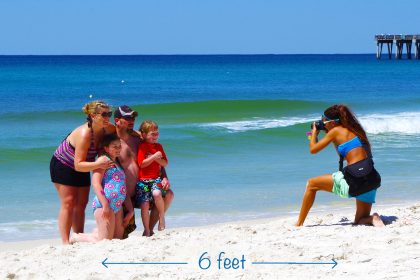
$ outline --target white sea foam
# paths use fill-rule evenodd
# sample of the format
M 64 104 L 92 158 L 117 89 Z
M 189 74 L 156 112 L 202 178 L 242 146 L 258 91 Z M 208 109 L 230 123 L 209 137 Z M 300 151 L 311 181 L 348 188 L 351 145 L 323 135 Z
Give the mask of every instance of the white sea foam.
M 372 134 L 384 134 L 388 133 L 405 134 L 420 134 L 420 112 L 400 112 L 402 113 L 383 114 L 369 114 L 360 116 L 359 119 L 366 132 Z M 228 122 L 220 122 L 201 124 L 200 127 L 212 127 L 225 129 L 233 133 L 267 129 L 293 126 L 298 124 L 309 123 L 318 119 L 318 117 L 314 115 L 310 116 L 294 117 L 288 117 L 271 119 L 255 118 L 247 120 Z
M 292 126 L 297 124 L 306 123 L 314 121 L 315 117 L 309 118 L 311 117 L 288 117 L 290 118 L 271 119 L 267 119 L 257 118 L 249 120 L 229 122 L 222 122 L 212 123 L 201 125 L 203 127 L 217 127 L 226 129 L 232 132 L 241 132 L 253 130 L 258 130 L 274 128 Z
M 362 116 L 359 118 L 362 125 L 367 133 L 376 134 L 388 133 L 409 134 L 420 134 L 420 112 L 400 112 L 402 113 L 384 114 L 371 114 Z
M 59 238 L 59 234 L 56 219 L 49 219 L 45 220 L 20 221 L 14 222 L 0 223 L 0 241 L 6 242 L 9 241 L 26 240 L 30 240 L 52 238 Z M 95 225 L 95 220 L 87 219 L 85 223 L 85 231 L 88 232 L 92 230 Z

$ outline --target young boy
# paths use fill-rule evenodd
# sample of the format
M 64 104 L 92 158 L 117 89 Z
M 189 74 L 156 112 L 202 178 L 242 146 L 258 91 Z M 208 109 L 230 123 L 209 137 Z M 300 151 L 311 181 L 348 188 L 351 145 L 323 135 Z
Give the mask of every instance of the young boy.
M 168 163 L 166 155 L 161 144 L 157 143 L 159 136 L 159 132 L 157 123 L 150 120 L 146 120 L 141 124 L 140 129 L 144 142 L 140 143 L 138 149 L 138 161 L 139 167 L 138 179 L 139 181 L 136 187 L 136 204 L 139 204 L 141 209 L 141 215 L 144 228 L 144 236 L 150 236 L 151 234 L 149 225 L 150 219 L 149 211 L 150 205 L 150 201 L 153 199 L 159 214 L 159 219 L 158 230 L 161 231 L 165 229 L 164 206 L 163 198 L 167 192 L 162 189 L 160 174 L 161 167 L 166 167 Z

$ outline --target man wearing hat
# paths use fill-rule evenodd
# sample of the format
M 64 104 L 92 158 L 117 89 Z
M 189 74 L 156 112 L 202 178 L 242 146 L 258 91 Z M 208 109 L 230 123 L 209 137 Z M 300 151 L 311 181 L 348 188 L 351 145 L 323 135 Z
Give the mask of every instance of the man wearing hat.
M 139 114 L 128 106 L 124 105 L 116 108 L 114 114 L 114 119 L 117 133 L 121 141 L 122 147 L 119 158 L 126 175 L 126 179 L 127 195 L 131 196 L 132 205 L 134 205 L 138 172 L 139 168 L 137 162 L 137 155 L 138 147 L 142 140 L 140 134 L 134 128 L 135 119 Z M 164 196 L 165 211 L 168 209 L 173 199 L 174 195 L 170 188 L 170 184 L 167 178 L 164 168 L 162 168 L 162 188 L 167 191 L 165 198 Z M 159 218 L 157 210 L 154 206 L 151 211 L 150 224 L 150 230 L 153 234 L 153 229 Z M 136 226 L 134 222 L 134 215 L 128 224 L 125 231 L 125 237 L 127 237 L 129 233 L 135 230 Z M 126 212 L 130 213 L 130 215 L 124 215 L 124 217 L 131 217 L 131 211 L 135 212 L 132 206 L 131 209 L 126 209 Z

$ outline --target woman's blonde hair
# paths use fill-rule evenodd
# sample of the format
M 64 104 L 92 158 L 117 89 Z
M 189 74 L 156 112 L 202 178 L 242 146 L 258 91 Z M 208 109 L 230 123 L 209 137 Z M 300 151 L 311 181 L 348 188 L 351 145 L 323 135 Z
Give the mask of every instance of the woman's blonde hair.
M 146 120 L 142 122 L 140 126 L 140 131 L 143 133 L 147 134 L 151 131 L 157 130 L 158 128 L 158 124 L 155 122 L 151 120 Z
M 91 115 L 99 112 L 99 108 L 108 109 L 110 109 L 110 106 L 106 103 L 104 101 L 98 100 L 94 100 L 96 101 L 91 101 L 91 102 L 84 105 L 82 109 L 83 111 L 87 116 L 88 125 L 90 128 L 92 124 L 92 120 Z

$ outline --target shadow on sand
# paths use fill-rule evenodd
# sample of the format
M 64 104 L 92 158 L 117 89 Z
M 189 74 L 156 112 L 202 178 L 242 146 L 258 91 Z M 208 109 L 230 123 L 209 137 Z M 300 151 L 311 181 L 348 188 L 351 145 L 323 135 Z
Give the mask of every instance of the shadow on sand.
M 305 227 L 309 227 L 328 226 L 359 226 L 357 225 L 356 225 L 346 217 L 343 217 L 338 223 L 328 224 L 322 224 L 308 225 Z M 388 216 L 380 215 L 381 218 L 385 225 L 389 225 L 397 221 L 399 217 L 395 216 Z

